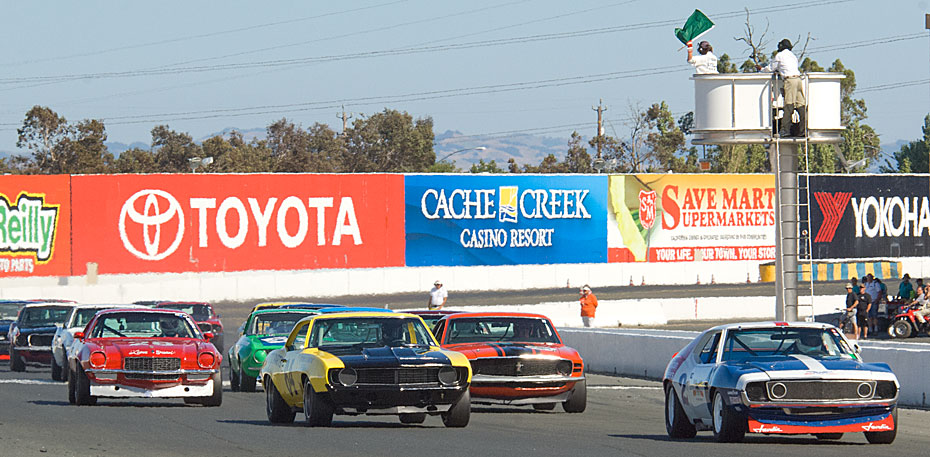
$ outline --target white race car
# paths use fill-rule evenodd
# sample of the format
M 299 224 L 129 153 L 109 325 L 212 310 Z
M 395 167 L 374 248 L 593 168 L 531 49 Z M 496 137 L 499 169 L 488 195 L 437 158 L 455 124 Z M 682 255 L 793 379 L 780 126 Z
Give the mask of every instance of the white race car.
M 98 311 L 106 309 L 121 308 L 137 308 L 141 306 L 133 305 L 99 304 L 81 304 L 73 308 L 62 326 L 57 329 L 52 341 L 52 346 L 51 376 L 53 380 L 62 381 L 67 381 L 68 372 L 67 363 L 76 332 L 83 330 L 86 325 Z

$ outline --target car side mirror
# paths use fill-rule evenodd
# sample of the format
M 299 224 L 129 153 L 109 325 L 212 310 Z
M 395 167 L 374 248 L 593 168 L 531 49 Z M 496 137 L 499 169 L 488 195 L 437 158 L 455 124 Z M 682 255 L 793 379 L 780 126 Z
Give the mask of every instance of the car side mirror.
M 206 341 L 210 341 L 214 338 L 214 334 L 211 332 L 206 332 L 203 334 L 205 342 Z
M 85 336 L 84 333 L 79 331 L 74 334 L 74 338 L 79 340 L 83 341 Z

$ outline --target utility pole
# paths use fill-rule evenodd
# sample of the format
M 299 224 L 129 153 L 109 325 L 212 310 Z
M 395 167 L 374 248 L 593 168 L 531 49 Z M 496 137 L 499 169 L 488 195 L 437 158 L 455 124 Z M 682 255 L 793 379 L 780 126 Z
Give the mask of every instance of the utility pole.
M 337 112 L 337 117 L 342 120 L 342 135 L 344 136 L 347 129 L 347 124 L 349 119 L 353 118 L 353 113 L 346 113 L 344 106 L 342 104 L 342 110 L 341 114 Z
M 602 142 L 605 131 L 603 125 L 603 113 L 607 110 L 607 106 L 602 106 L 602 99 L 600 99 L 597 107 L 593 107 L 591 108 L 597 112 L 597 153 L 596 158 L 601 158 Z

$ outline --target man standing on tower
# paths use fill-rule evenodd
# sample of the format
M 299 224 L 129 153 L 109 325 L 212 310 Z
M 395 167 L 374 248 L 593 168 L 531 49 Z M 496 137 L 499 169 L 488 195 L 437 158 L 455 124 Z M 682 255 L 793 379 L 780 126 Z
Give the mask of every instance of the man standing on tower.
M 806 100 L 803 90 L 803 83 L 800 75 L 798 58 L 793 54 L 791 41 L 784 39 L 778 43 L 778 52 L 769 65 L 762 67 L 757 65 L 757 69 L 766 72 L 776 72 L 783 78 L 784 105 L 784 112 L 778 132 L 779 137 L 786 137 L 791 136 L 791 125 L 796 111 L 799 118 L 797 132 L 800 137 L 806 136 Z

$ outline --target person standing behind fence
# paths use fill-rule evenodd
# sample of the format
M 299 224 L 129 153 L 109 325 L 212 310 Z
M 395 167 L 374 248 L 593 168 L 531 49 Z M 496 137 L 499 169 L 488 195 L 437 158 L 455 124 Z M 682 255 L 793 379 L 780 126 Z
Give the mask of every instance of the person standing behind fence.
M 870 296 L 871 299 L 868 314 L 868 327 L 869 331 L 876 332 L 878 307 L 881 297 L 882 288 L 880 283 L 870 272 L 865 278 L 866 293 Z
M 447 291 L 439 280 L 434 281 L 434 287 L 429 291 L 430 297 L 427 307 L 431 310 L 435 310 L 442 309 L 446 302 L 448 297 Z
M 856 319 L 858 300 L 858 296 L 854 291 L 853 284 L 847 282 L 846 287 L 847 294 L 846 297 L 846 314 L 845 319 L 842 320 L 844 333 L 848 334 L 850 329 L 845 327 L 845 323 L 851 322 L 853 332 L 858 340 L 858 328 L 856 323 Z
M 592 327 L 594 322 L 595 314 L 598 303 L 596 296 L 592 292 L 588 285 L 584 285 L 580 291 L 581 296 L 579 300 L 581 307 L 581 317 L 585 327 Z
M 866 291 L 866 287 L 864 284 L 860 284 L 860 290 L 858 296 L 858 300 L 856 322 L 858 328 L 856 338 L 857 341 L 859 339 L 858 330 L 862 330 L 864 340 L 868 338 L 868 329 L 869 331 L 868 318 L 872 300 L 870 295 Z
M 912 293 L 914 292 L 914 288 L 910 282 L 910 278 L 909 274 L 905 273 L 899 285 L 898 292 L 897 296 L 901 299 L 908 300 L 912 299 Z

